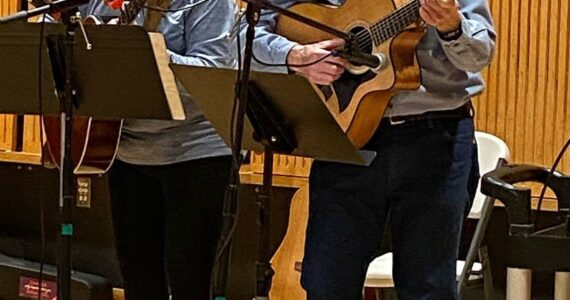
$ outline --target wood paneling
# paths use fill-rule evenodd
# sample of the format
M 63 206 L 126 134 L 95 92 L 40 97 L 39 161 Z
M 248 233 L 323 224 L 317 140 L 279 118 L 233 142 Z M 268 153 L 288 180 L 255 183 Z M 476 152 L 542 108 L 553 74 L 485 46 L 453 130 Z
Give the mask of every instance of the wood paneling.
M 512 150 L 513 161 L 543 165 L 551 165 L 558 152 L 570 135 L 570 95 L 568 94 L 569 40 L 570 29 L 568 20 L 569 5 L 567 0 L 491 0 L 490 5 L 495 21 L 498 37 L 495 58 L 491 66 L 484 71 L 487 84 L 487 91 L 475 100 L 477 112 L 477 129 L 492 133 L 504 139 Z M 570 172 L 570 160 L 565 159 L 559 167 L 566 172 Z
M 9 14 L 18 11 L 20 6 L 20 1 L 18 0 L 1 0 L 0 3 L 0 16 L 4 16 Z
M 568 70 L 570 66 L 569 49 L 570 24 L 568 20 L 570 8 L 567 0 L 490 0 L 489 3 L 495 20 L 498 36 L 495 58 L 491 66 L 483 72 L 487 82 L 487 91 L 475 99 L 476 110 L 477 129 L 492 133 L 504 139 L 512 150 L 513 161 L 545 165 L 550 165 L 565 141 L 570 135 L 570 112 L 569 77 Z M 12 119 L 0 116 L 0 135 L 4 134 L 0 139 L 0 150 L 10 150 L 14 135 L 5 135 L 8 126 L 14 123 Z M 18 10 L 18 0 L 0 0 L 0 16 Z M 564 159 L 560 168 L 566 172 L 570 172 L 570 159 Z M 37 145 L 33 149 L 39 149 Z
M 0 151 L 11 151 L 15 150 L 16 139 L 15 132 L 16 118 L 12 115 L 0 115 Z

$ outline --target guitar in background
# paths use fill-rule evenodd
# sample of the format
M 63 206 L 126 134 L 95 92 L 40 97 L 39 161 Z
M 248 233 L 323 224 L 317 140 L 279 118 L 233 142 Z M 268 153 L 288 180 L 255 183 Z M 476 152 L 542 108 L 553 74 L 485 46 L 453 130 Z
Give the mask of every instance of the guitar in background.
M 73 121 L 72 156 L 74 164 L 74 172 L 77 174 L 98 174 L 106 172 L 111 166 L 117 153 L 122 125 L 122 121 L 112 120 L 102 120 L 89 117 L 74 117 Z M 59 117 L 44 116 L 43 121 L 46 134 L 46 140 L 47 148 L 53 162 L 59 167 L 60 163 L 58 158 L 61 148 L 61 122 Z M 142 8 L 146 0 L 134 0 L 122 6 L 121 14 L 118 18 L 109 22 L 110 24 L 127 25 L 132 23 Z M 85 25 L 94 25 L 105 24 L 101 19 L 95 16 L 89 16 L 83 20 Z M 42 0 L 32 0 L 32 4 L 36 4 L 40 5 L 46 2 Z M 89 101 L 96 101 L 96 99 L 92 99 Z

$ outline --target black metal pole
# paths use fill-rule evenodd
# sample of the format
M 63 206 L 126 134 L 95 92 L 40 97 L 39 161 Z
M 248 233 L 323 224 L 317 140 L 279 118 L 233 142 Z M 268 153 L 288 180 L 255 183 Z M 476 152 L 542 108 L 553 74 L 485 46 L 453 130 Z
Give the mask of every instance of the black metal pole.
M 59 206 L 60 230 L 58 244 L 57 269 L 58 299 L 67 300 L 71 300 L 71 272 L 72 268 L 71 251 L 71 245 L 74 232 L 72 221 L 71 209 L 74 203 L 74 192 L 75 188 L 74 175 L 74 164 L 72 158 L 72 122 L 74 105 L 77 94 L 74 86 L 73 77 L 73 49 L 76 41 L 75 32 L 77 25 L 75 21 L 70 19 L 70 16 L 65 16 L 67 28 L 64 44 L 65 70 L 65 78 L 64 93 L 60 103 L 61 119 L 61 146 L 60 169 L 60 197 Z
M 272 196 L 273 162 L 273 152 L 269 146 L 265 146 L 264 157 L 263 187 L 258 196 L 258 203 L 257 203 L 259 212 L 258 216 L 259 234 L 259 238 L 258 259 L 256 263 L 256 284 L 257 282 L 255 300 L 264 300 L 269 299 L 269 293 L 271 286 L 274 271 L 271 266 L 270 259 L 270 210 Z
M 261 7 L 255 4 L 251 4 L 247 6 L 246 15 L 248 26 L 246 33 L 246 39 L 243 66 L 238 89 L 239 94 L 237 107 L 235 140 L 233 142 L 233 159 L 232 168 L 230 174 L 230 182 L 226 194 L 223 211 L 222 233 L 218 250 L 220 256 L 214 269 L 213 274 L 213 295 L 215 300 L 223 300 L 227 299 L 227 283 L 229 267 L 231 243 L 231 235 L 237 219 L 237 197 L 239 181 L 239 170 L 241 162 L 241 155 L 245 114 L 245 110 L 247 103 L 250 71 L 252 62 L 253 48 L 253 42 L 255 35 L 255 27 L 259 20 Z
M 60 134 L 59 207 L 58 211 L 60 224 L 57 247 L 57 299 L 64 300 L 71 300 L 71 276 L 72 268 L 71 247 L 74 231 L 71 211 L 74 204 L 75 193 L 74 164 L 72 156 L 72 128 L 73 112 L 77 102 L 77 92 L 74 80 L 75 76 L 74 63 L 74 49 L 76 42 L 76 30 L 78 25 L 72 10 L 67 10 L 62 14 L 62 19 L 66 26 L 66 32 L 64 36 L 47 36 L 46 43 L 51 63 L 52 74 L 60 104 L 61 130 Z M 72 1 L 78 4 L 79 1 Z

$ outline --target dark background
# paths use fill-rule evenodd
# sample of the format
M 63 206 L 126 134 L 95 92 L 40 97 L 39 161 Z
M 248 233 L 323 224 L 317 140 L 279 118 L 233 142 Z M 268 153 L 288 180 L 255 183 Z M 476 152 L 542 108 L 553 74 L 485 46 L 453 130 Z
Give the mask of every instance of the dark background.
M 59 176 L 57 170 L 35 166 L 7 163 L 0 163 L 0 254 L 22 259 L 39 262 L 41 257 L 41 240 L 40 211 L 42 200 L 44 204 L 44 215 L 47 240 L 45 263 L 55 265 L 58 218 L 58 192 Z M 91 208 L 73 207 L 74 229 L 75 233 L 72 249 L 74 270 L 105 277 L 116 287 L 122 287 L 122 282 L 114 249 L 107 181 L 105 176 L 94 176 L 91 181 Z M 258 236 L 256 194 L 256 186 L 245 185 L 240 188 L 240 216 L 234 237 L 228 290 L 232 299 L 251 299 L 255 291 L 255 259 L 257 255 Z M 271 208 L 272 222 L 272 253 L 276 250 L 286 231 L 289 217 L 289 203 L 296 189 L 288 188 L 274 188 L 274 197 Z M 0 282 L 1 289 L 6 283 Z

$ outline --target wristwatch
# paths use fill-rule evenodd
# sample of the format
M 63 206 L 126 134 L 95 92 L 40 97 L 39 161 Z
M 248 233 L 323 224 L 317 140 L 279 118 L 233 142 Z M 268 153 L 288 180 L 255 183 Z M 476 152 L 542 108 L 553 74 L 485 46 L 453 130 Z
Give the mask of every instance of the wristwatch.
M 452 41 L 456 40 L 463 34 L 462 27 L 460 24 L 456 29 L 449 31 L 445 32 L 441 32 L 438 30 L 437 29 L 438 34 L 442 40 L 447 41 Z

